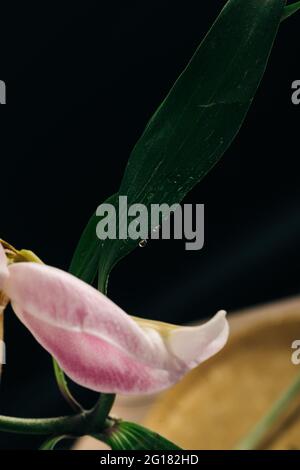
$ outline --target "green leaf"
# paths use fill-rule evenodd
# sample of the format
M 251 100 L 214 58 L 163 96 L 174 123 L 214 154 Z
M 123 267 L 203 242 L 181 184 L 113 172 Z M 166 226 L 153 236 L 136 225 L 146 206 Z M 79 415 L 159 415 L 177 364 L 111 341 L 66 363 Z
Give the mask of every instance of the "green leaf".
M 300 10 L 300 1 L 299 1 L 285 7 L 283 13 L 281 20 L 283 20 L 282 21 L 291 16 L 299 10 Z
M 72 274 L 78 277 L 91 285 L 95 278 L 98 268 L 99 260 L 101 252 L 103 249 L 104 241 L 99 240 L 96 235 L 96 226 L 100 219 L 100 218 L 93 215 L 90 219 L 81 237 L 74 254 L 71 263 L 69 270 Z M 105 202 L 115 205 L 117 200 L 118 195 L 116 194 L 108 198 Z
M 59 389 L 62 395 L 65 399 L 66 401 L 75 412 L 82 412 L 83 410 L 81 406 L 73 396 L 68 386 L 68 384 L 64 373 L 60 366 L 54 357 L 52 357 L 53 367 L 55 378 Z
M 180 203 L 185 196 L 213 167 L 226 151 L 241 127 L 265 70 L 268 59 L 283 12 L 285 0 L 229 0 L 205 38 L 163 102 L 148 123 L 144 132 L 132 151 L 119 191 L 119 195 L 127 195 L 129 204 L 142 203 L 148 207 L 153 203 Z M 136 247 L 139 241 L 128 240 L 113 240 L 97 241 L 95 231 L 98 219 L 93 216 L 80 241 L 71 266 L 72 272 L 86 280 L 94 277 L 99 266 L 99 289 L 105 292 L 109 274 L 114 265 Z M 111 201 L 118 208 L 117 195 L 113 195 Z
M 54 450 L 55 446 L 62 440 L 68 438 L 68 436 L 62 435 L 60 436 L 53 436 L 49 438 L 40 446 L 39 450 Z
M 180 447 L 169 441 L 158 434 L 151 431 L 137 424 L 124 421 L 118 421 L 103 434 L 93 436 L 110 446 L 112 450 L 180 450 Z

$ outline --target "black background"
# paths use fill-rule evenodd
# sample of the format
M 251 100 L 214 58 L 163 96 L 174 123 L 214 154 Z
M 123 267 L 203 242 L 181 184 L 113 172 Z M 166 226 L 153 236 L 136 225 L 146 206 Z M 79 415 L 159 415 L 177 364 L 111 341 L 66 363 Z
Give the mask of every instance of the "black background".
M 98 1 L 38 3 L 24 2 L 2 11 L 0 78 L 7 83 L 7 105 L 1 107 L 1 207 L 0 236 L 19 248 L 31 248 L 48 264 L 67 269 L 78 239 L 89 217 L 97 206 L 117 190 L 131 149 L 143 130 L 145 124 L 191 56 L 225 1 L 169 0 L 102 2 Z M 219 164 L 188 196 L 184 202 L 205 203 L 205 247 L 199 252 L 185 251 L 183 241 L 151 241 L 144 249 L 138 249 L 118 265 L 110 276 L 109 296 L 129 313 L 179 323 L 208 317 L 222 307 L 230 311 L 255 304 L 298 294 L 300 286 L 299 152 L 298 148 L 300 108 L 291 103 L 291 82 L 300 78 L 299 43 L 300 13 L 281 25 L 266 73 L 242 130 Z M 7 361 L 1 383 L 0 413 L 21 416 L 50 416 L 68 412 L 54 382 L 49 354 L 43 351 L 9 309 L 5 318 L 5 334 L 7 346 Z M 0 433 L 0 448 L 36 447 L 41 439 Z M 87 406 L 96 398 L 92 393 L 81 390 L 79 394 Z

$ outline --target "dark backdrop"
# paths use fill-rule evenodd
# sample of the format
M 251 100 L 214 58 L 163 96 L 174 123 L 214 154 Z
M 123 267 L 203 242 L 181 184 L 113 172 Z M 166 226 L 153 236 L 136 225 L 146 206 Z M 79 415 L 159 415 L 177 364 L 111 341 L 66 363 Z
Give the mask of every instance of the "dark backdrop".
M 118 188 L 130 151 L 151 115 L 189 59 L 225 1 L 169 0 L 102 2 L 98 1 L 21 3 L 2 16 L 0 79 L 7 81 L 8 104 L 1 108 L 1 236 L 16 246 L 33 249 L 45 262 L 66 269 L 81 232 L 94 209 Z M 234 309 L 298 294 L 300 286 L 300 230 L 298 177 L 300 108 L 291 104 L 291 82 L 300 78 L 299 62 L 300 14 L 281 26 L 265 77 L 241 132 L 222 160 L 197 188 L 188 195 L 185 202 L 206 203 L 205 247 L 199 252 L 185 252 L 183 242 L 152 241 L 144 249 L 138 249 L 116 267 L 111 277 L 109 295 L 129 313 L 180 323 L 210 316 L 219 308 Z M 53 380 L 50 357 L 39 346 L 11 312 L 7 311 L 5 322 L 7 358 L 0 391 L 0 413 L 22 416 L 45 416 L 56 415 L 67 411 Z M 0 448 L 34 447 L 40 442 L 39 438 L 12 436 L 1 433 Z M 93 393 L 80 392 L 82 398 L 88 406 L 94 399 Z

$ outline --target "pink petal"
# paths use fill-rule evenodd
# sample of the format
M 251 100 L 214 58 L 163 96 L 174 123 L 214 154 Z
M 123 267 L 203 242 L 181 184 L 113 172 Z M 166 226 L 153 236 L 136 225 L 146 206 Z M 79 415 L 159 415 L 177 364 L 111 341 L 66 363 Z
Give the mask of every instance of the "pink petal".
M 168 387 L 178 381 L 189 369 L 219 350 L 226 340 L 228 334 L 227 323 L 223 314 L 202 327 L 178 328 L 171 329 L 167 336 L 161 335 L 157 329 L 146 326 L 142 327 L 110 300 L 95 289 L 67 273 L 51 267 L 34 263 L 18 263 L 9 266 L 9 274 L 4 283 L 4 290 L 10 299 L 17 315 L 47 351 L 55 357 L 65 372 L 76 382 L 93 390 L 111 393 L 153 393 Z M 184 347 L 187 339 L 188 345 Z
M 0 290 L 1 290 L 5 280 L 8 277 L 9 273 L 7 265 L 7 258 L 5 252 L 1 243 L 0 244 Z
M 108 342 L 90 334 L 71 331 L 50 325 L 45 326 L 44 322 L 22 312 L 22 320 L 42 346 L 52 354 L 58 361 L 63 370 L 77 383 L 92 390 L 108 393 L 115 393 L 134 394 L 155 392 L 168 387 L 179 380 L 178 375 L 173 369 L 167 370 L 151 367 L 141 362 L 138 357 L 133 357 Z

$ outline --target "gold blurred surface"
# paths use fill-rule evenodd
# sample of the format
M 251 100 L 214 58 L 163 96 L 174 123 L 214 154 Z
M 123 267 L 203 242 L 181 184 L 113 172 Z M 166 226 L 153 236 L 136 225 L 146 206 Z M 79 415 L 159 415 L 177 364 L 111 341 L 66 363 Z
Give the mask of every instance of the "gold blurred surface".
M 291 344 L 296 339 L 300 339 L 300 300 L 297 299 L 251 310 L 231 319 L 231 334 L 227 346 L 217 355 L 193 371 L 179 384 L 159 398 L 144 421 L 145 425 L 157 431 L 186 449 L 232 449 L 242 437 L 244 437 L 267 411 L 273 403 L 300 372 L 300 366 L 293 365 L 291 361 Z M 281 449 L 289 449 L 300 448 L 300 419 L 292 420 L 287 416 L 277 426 L 264 448 Z M 300 405 L 300 399 L 297 404 L 293 404 L 290 411 L 295 411 L 295 406 Z
M 1 306 L 0 308 L 0 340 L 3 340 L 3 312 L 1 310 Z
M 300 366 L 293 365 L 291 361 L 291 344 L 296 339 L 300 339 L 300 297 L 246 310 L 229 316 L 231 331 L 229 342 L 219 354 L 203 364 L 189 374 L 176 386 L 158 397 L 134 398 L 119 397 L 113 415 L 139 422 L 158 432 L 185 449 L 232 449 L 251 429 L 292 381 L 295 376 L 300 373 Z M 262 448 L 271 449 L 300 449 L 300 399 L 292 404 L 286 414 L 275 427 Z M 75 448 L 104 448 L 101 443 L 87 437 L 78 441 Z

